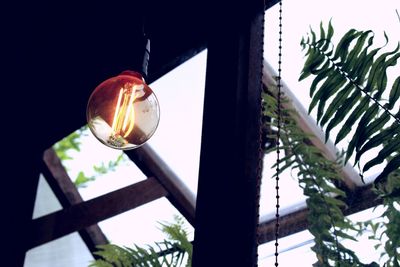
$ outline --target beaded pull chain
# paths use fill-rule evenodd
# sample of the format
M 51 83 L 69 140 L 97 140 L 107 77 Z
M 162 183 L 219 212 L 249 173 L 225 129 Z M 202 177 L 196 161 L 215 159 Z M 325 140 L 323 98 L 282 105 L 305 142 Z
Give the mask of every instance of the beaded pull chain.
M 282 0 L 279 0 L 279 37 L 278 42 L 279 40 L 278 53 L 278 68 L 277 87 L 278 91 L 277 98 L 277 143 L 276 141 L 277 146 L 276 155 L 277 153 L 276 172 L 276 183 L 275 187 L 276 191 L 276 198 L 275 231 L 275 266 L 279 266 L 278 259 L 279 254 L 278 250 L 279 242 L 278 244 L 279 234 L 280 219 L 279 210 L 280 206 L 279 197 L 280 199 L 279 192 L 279 180 L 280 164 L 279 166 L 280 160 L 280 146 L 281 124 L 281 89 L 282 85 L 281 80 L 281 74 L 282 68 L 281 70 L 282 58 Z

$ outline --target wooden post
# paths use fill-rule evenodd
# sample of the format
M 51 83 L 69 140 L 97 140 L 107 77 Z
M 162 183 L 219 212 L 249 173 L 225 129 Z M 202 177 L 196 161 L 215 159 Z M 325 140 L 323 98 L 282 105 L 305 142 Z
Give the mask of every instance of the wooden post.
M 21 155 L 12 152 L 6 156 L 14 160 L 4 164 L 3 162 L 4 171 L 2 176 L 3 180 L 2 186 L 3 190 L 1 194 L 4 200 L 2 198 L 2 213 L 4 213 L 3 228 L 3 247 L 5 250 L 2 254 L 2 266 L 23 266 L 26 252 L 26 245 L 30 240 L 32 235 L 27 226 L 32 219 L 34 205 L 39 177 L 39 171 L 37 166 L 40 162 L 39 154 L 35 155 L 34 153 L 27 152 Z M 21 150 L 14 150 L 19 152 Z
M 258 222 L 259 184 L 261 178 L 260 153 L 261 92 L 263 25 L 263 2 L 257 1 L 260 6 L 255 6 L 253 2 L 230 2 L 229 8 L 210 5 L 210 14 L 207 14 L 209 23 L 209 32 L 208 53 L 203 121 L 202 140 L 196 213 L 193 267 L 234 266 L 257 266 L 257 250 L 256 231 Z

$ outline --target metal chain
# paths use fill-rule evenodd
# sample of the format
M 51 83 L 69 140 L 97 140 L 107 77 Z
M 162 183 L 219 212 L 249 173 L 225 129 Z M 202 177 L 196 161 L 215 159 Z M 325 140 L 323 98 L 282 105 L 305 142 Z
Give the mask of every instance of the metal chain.
M 276 183 L 275 187 L 276 191 L 276 198 L 275 231 L 275 266 L 279 266 L 278 259 L 279 254 L 278 250 L 279 242 L 278 244 L 279 236 L 280 217 L 279 213 L 280 203 L 279 187 L 280 157 L 280 147 L 281 125 L 281 119 L 282 121 L 281 114 L 281 89 L 282 85 L 281 80 L 281 76 L 282 68 L 281 70 L 282 60 L 282 0 L 279 0 L 279 37 L 278 42 L 279 40 L 278 53 L 278 66 L 277 87 L 278 91 L 277 98 L 277 133 L 276 137 L 277 137 L 276 143 L 277 147 L 276 154 L 277 158 L 276 165 Z

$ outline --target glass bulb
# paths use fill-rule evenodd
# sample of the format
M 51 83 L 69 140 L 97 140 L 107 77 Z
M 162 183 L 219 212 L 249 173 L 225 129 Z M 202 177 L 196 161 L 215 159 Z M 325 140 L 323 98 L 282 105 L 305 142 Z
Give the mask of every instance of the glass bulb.
M 87 120 L 90 129 L 97 139 L 107 146 L 112 148 L 126 150 L 135 148 L 145 143 L 154 133 L 158 125 L 160 116 L 158 99 L 139 73 L 131 71 L 124 71 L 119 75 L 103 82 L 94 90 L 89 99 L 87 109 Z

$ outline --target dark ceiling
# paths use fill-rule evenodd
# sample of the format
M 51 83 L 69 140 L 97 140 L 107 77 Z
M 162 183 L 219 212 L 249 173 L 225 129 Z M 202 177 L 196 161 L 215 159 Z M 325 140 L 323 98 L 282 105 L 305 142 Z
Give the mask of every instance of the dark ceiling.
M 92 90 L 102 81 L 127 69 L 139 69 L 142 63 L 135 60 L 143 55 L 143 17 L 145 17 L 145 30 L 151 39 L 151 50 L 148 83 L 153 81 L 205 48 L 205 32 L 206 18 L 200 7 L 195 6 L 193 1 L 162 1 L 155 0 L 140 4 L 134 1 L 108 1 L 92 3 L 85 1 L 54 1 L 50 3 L 34 3 L 14 6 L 5 20 L 9 34 L 6 38 L 10 41 L 6 51 L 8 73 L 6 78 L 9 96 L 5 99 L 19 99 L 18 109 L 13 106 L 5 110 L 13 109 L 9 124 L 19 132 L 28 127 L 39 130 L 35 143 L 44 149 L 53 143 L 85 123 L 86 102 Z M 24 126 L 16 121 L 13 117 L 24 118 Z
M 30 145 L 42 151 L 64 136 L 85 124 L 86 102 L 92 90 L 102 81 L 127 69 L 139 69 L 142 63 L 137 60 L 143 56 L 143 18 L 145 18 L 145 30 L 151 40 L 151 50 L 148 83 L 154 81 L 206 47 L 207 35 L 215 25 L 210 25 L 210 16 L 214 16 L 212 21 L 220 21 L 224 25 L 224 13 L 229 14 L 232 4 L 216 3 L 211 0 L 202 2 L 186 0 L 152 0 L 146 1 L 54 1 L 48 3 L 32 1 L 26 3 L 16 2 L 2 10 L 5 14 L 1 17 L 3 48 L 2 63 L 4 67 L 3 92 L 4 102 L 2 106 L 4 124 L 14 131 L 14 139 L 23 139 L 27 134 L 27 129 L 36 129 L 35 133 L 29 133 L 34 141 Z M 242 1 L 234 7 L 238 10 L 248 7 L 250 2 Z M 275 0 L 266 2 L 266 9 L 274 4 Z M 9 139 L 8 132 L 3 132 L 5 140 Z M 229 25 L 227 27 L 237 27 L 241 25 Z M 14 103 L 18 98 L 18 106 Z

